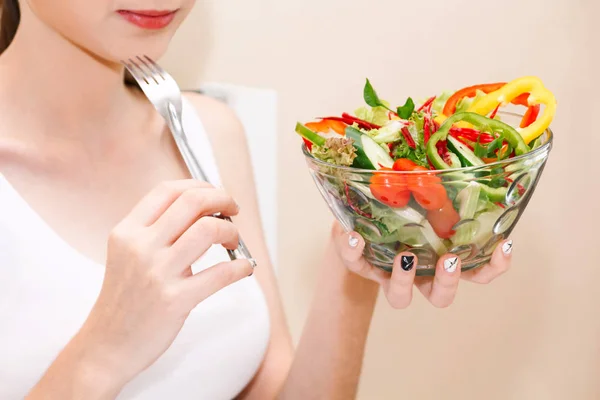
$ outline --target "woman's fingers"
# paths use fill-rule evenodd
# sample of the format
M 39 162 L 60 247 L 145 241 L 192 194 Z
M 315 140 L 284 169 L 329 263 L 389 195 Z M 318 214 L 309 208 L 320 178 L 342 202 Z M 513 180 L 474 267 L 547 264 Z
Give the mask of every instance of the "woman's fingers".
M 369 264 L 363 257 L 363 252 L 365 245 L 365 241 L 358 233 L 354 232 L 346 233 L 339 223 L 335 221 L 332 232 L 332 236 L 336 246 L 335 246 L 341 259 L 349 270 L 363 277 L 377 282 L 381 284 L 385 279 L 385 272 Z
M 490 263 L 484 265 L 484 266 L 467 271 L 462 274 L 463 279 L 477 283 L 484 284 L 489 283 L 499 276 L 506 272 L 510 268 L 513 248 L 513 240 L 507 240 L 498 245 L 491 257 Z
M 411 253 L 400 253 L 395 259 L 392 273 L 388 280 L 385 280 L 382 285 L 389 304 L 393 307 L 399 309 L 403 309 L 409 306 L 412 300 L 413 286 L 416 271 L 417 261 L 417 257 Z
M 206 182 L 194 179 L 167 181 L 160 184 L 155 187 L 140 200 L 122 222 L 126 224 L 131 223 L 137 225 L 149 226 L 155 222 L 179 197 L 186 190 L 197 188 L 207 188 L 212 186 Z
M 239 241 L 239 233 L 237 228 L 232 222 L 213 217 L 202 217 L 197 221 L 179 237 L 167 251 L 167 264 L 174 263 L 186 267 L 192 264 L 197 260 L 214 244 L 221 244 L 228 249 L 233 249 L 237 248 Z
M 252 274 L 253 270 L 253 264 L 251 260 L 243 259 L 238 259 L 231 261 L 223 262 L 202 271 L 184 280 L 180 283 L 183 297 L 189 301 L 192 307 L 199 303 L 218 291 Z
M 213 215 L 219 213 L 226 216 L 232 216 L 238 214 L 238 206 L 231 196 L 221 189 L 207 188 L 193 188 L 184 191 L 164 212 L 150 228 L 155 239 L 159 244 L 170 245 L 174 242 L 193 224 L 201 217 Z
M 461 273 L 461 262 L 459 258 L 452 254 L 447 254 L 438 260 L 436 267 L 435 275 L 433 278 L 419 277 L 415 280 L 416 285 L 423 294 L 435 307 L 442 308 L 448 307 L 454 300 L 458 286 Z

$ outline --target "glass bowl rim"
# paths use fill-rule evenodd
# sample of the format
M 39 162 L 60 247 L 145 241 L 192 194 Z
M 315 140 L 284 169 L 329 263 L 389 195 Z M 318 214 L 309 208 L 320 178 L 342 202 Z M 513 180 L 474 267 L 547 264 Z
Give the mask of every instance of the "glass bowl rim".
M 551 150 L 554 136 L 552 129 L 549 126 L 542 134 L 548 133 L 549 137 L 546 143 L 539 147 L 527 153 L 515 157 L 493 162 L 485 165 L 434 170 L 427 171 L 428 174 L 441 174 L 461 172 L 470 172 L 482 169 L 491 168 L 510 163 L 525 160 L 532 158 L 539 154 Z M 303 153 L 307 159 L 323 167 L 334 168 L 338 170 L 356 174 L 372 174 L 381 170 L 375 170 L 336 165 L 315 158 L 308 150 L 305 143 L 302 143 L 301 148 Z M 395 171 L 391 170 L 384 173 L 389 174 L 421 174 L 425 171 Z M 523 115 L 515 112 L 499 111 L 498 114 L 523 118 Z

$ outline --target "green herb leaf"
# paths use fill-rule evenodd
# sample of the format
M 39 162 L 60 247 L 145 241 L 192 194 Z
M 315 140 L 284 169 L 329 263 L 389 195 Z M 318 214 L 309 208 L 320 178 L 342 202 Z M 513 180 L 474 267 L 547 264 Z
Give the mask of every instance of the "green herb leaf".
M 419 165 L 424 167 L 428 167 L 428 163 L 425 150 L 422 146 L 418 146 L 414 149 L 410 148 L 403 139 L 393 148 L 393 153 L 392 153 L 394 160 L 402 158 L 406 158 L 413 161 Z
M 366 83 L 364 88 L 363 97 L 364 95 L 364 100 L 369 106 L 374 107 L 383 106 L 383 105 L 377 94 L 375 90 L 368 79 L 367 78 Z
M 490 157 L 495 156 L 495 151 L 501 148 L 503 143 L 504 139 L 503 135 L 500 135 L 500 136 L 496 138 L 491 142 L 489 144 L 487 147 L 487 156 Z
M 412 99 L 412 98 L 409 97 L 403 106 L 397 108 L 397 113 L 400 118 L 405 119 L 409 119 L 411 116 L 415 108 L 415 105 Z
M 483 146 L 478 142 L 474 144 L 474 153 L 477 157 L 482 158 L 486 157 L 488 153 L 485 147 Z

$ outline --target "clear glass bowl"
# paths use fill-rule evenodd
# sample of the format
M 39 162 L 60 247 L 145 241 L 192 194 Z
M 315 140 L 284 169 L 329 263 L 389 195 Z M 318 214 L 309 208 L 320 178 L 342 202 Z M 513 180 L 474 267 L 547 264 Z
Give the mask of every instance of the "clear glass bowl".
M 478 167 L 472 167 L 430 172 L 406 172 L 392 171 L 380 172 L 333 165 L 314 158 L 303 144 L 302 148 L 311 174 L 320 192 L 334 215 L 347 231 L 357 231 L 365 240 L 364 256 L 372 265 L 387 271 L 392 271 L 394 259 L 399 252 L 410 251 L 418 257 L 417 275 L 434 275 L 438 258 L 446 253 L 453 253 L 461 258 L 463 271 L 475 268 L 488 262 L 496 246 L 511 234 L 532 196 L 543 171 L 552 146 L 553 134 L 549 128 L 541 137 L 541 146 L 524 155 Z M 377 174 L 386 174 L 388 187 L 401 186 L 405 190 L 407 180 L 419 180 L 424 185 L 442 185 L 455 211 L 452 218 L 446 218 L 446 226 L 450 222 L 451 229 L 440 231 L 439 213 L 428 211 L 411 195 L 409 204 L 401 208 L 391 207 L 378 200 L 371 190 L 371 180 Z M 517 127 L 521 117 L 517 114 L 504 112 L 499 114 L 503 121 Z M 437 216 L 438 223 L 431 224 Z

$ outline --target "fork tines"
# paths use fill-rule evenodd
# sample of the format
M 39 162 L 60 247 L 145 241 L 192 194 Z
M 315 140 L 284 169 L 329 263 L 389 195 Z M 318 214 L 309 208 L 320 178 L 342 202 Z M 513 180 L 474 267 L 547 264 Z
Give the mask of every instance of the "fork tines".
M 154 83 L 159 84 L 159 79 L 165 80 L 166 72 L 148 56 L 144 55 L 143 58 L 139 56 L 127 60 L 129 61 L 121 61 L 122 63 L 133 76 L 138 81 L 142 80 L 148 84 Z

